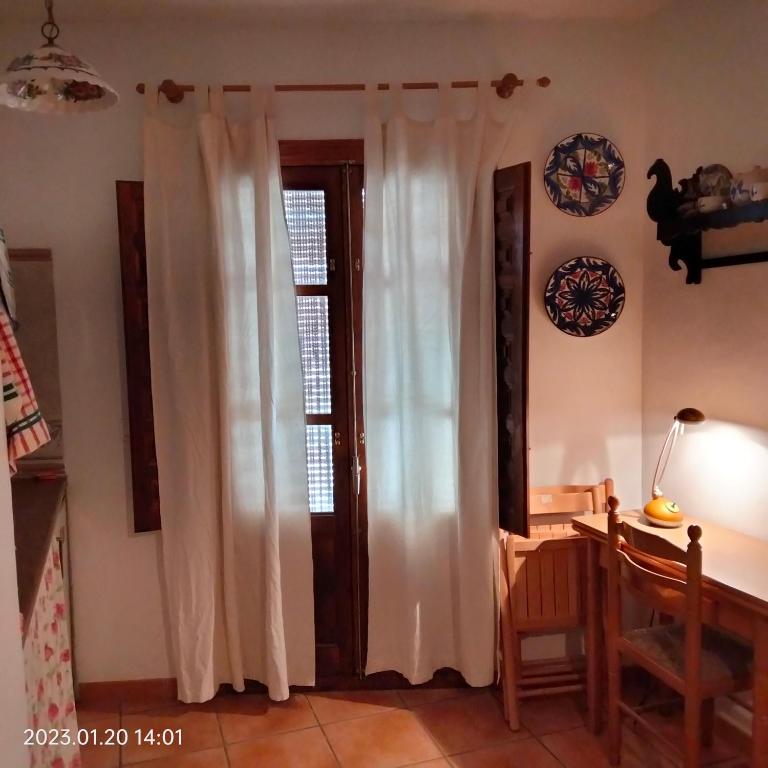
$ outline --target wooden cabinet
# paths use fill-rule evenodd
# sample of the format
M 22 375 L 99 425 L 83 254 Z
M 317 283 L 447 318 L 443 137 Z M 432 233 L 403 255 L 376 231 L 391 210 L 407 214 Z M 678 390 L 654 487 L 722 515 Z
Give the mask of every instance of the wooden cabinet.
M 73 666 L 72 634 L 70 630 L 70 590 L 64 478 L 41 480 L 30 478 L 13 478 L 12 487 L 19 601 L 23 638 L 23 651 L 28 709 L 28 725 L 30 729 L 73 733 L 77 731 Z M 42 766 L 55 765 L 59 757 L 65 765 L 73 765 L 79 751 L 77 744 L 36 743 L 51 740 L 31 737 L 29 741 L 32 764 Z

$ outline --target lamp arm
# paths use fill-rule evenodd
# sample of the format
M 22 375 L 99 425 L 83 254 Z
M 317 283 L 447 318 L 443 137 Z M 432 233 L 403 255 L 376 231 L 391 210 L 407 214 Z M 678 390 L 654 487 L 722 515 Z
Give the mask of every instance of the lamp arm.
M 680 430 L 681 425 L 679 421 L 674 420 L 663 445 L 661 450 L 654 474 L 652 489 L 652 498 L 657 498 L 663 494 L 659 486 L 676 443 Z

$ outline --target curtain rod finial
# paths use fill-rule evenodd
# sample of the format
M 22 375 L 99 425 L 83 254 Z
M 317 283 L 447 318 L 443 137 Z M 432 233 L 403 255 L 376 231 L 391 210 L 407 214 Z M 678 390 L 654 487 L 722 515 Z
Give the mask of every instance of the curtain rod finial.
M 512 96 L 515 89 L 516 88 L 523 85 L 524 81 L 519 79 L 515 73 L 506 73 L 496 88 L 497 95 L 501 98 L 506 99 Z
M 161 85 L 159 87 L 159 91 L 164 94 L 170 103 L 176 104 L 181 102 L 184 98 L 184 90 L 180 87 L 171 79 L 167 79 L 162 81 Z

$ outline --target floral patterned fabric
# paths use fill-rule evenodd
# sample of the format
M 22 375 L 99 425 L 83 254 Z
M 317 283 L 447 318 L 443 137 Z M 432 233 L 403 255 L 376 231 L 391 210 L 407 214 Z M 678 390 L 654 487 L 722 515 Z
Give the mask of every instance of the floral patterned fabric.
M 66 745 L 48 743 L 30 747 L 30 768 L 79 768 L 81 764 L 79 749 L 76 742 L 77 724 L 74 699 L 71 657 L 67 624 L 65 591 L 58 542 L 55 538 L 48 555 L 34 610 L 30 620 L 24 645 L 25 671 L 30 729 L 47 729 L 50 738 L 50 731 L 61 732 L 67 728 L 74 744 Z

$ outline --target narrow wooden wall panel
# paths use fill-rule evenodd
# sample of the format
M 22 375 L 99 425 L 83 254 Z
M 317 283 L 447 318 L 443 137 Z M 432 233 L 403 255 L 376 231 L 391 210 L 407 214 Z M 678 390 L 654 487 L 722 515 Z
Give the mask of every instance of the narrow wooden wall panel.
M 527 419 L 528 387 L 528 336 L 530 221 L 530 162 L 497 170 L 494 176 L 494 211 L 496 270 L 496 334 L 499 502 L 499 528 L 527 537 L 529 523 Z
M 127 387 L 130 437 L 134 530 L 141 533 L 161 528 L 158 474 L 155 448 L 150 363 L 146 258 L 144 227 L 143 182 L 119 180 L 116 184 L 121 265 Z

